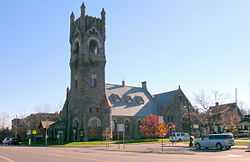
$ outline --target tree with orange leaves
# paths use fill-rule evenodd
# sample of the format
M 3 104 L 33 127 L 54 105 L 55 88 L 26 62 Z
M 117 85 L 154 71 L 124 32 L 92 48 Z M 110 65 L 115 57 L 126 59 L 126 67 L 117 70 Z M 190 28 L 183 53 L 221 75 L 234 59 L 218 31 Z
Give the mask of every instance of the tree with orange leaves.
M 160 117 L 156 115 L 151 114 L 151 115 L 144 117 L 144 118 L 141 123 L 140 126 L 140 132 L 146 137 L 148 137 L 153 138 L 162 136 L 162 135 L 167 133 L 167 127 L 165 123 L 160 122 Z

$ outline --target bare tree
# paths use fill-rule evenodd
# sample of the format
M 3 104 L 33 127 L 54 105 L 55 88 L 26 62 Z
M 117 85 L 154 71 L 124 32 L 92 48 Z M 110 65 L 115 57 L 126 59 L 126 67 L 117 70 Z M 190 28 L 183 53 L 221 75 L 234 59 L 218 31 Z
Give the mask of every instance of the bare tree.
M 220 92 L 217 90 L 213 90 L 212 89 L 211 94 L 206 94 L 204 90 L 201 90 L 200 93 L 196 94 L 195 95 L 195 104 L 204 111 L 206 111 L 210 108 L 209 107 L 213 105 L 217 102 L 219 103 L 223 103 L 226 99 L 227 98 L 225 94 Z
M 202 109 L 202 111 L 206 111 L 208 110 L 211 103 L 211 97 L 206 94 L 204 90 L 201 90 L 199 94 L 195 94 L 195 100 L 197 107 Z
M 218 103 L 216 102 L 220 103 L 223 103 L 226 99 L 227 98 L 225 94 L 220 92 L 217 90 L 212 90 L 212 94 L 214 98 L 214 103 Z
M 9 115 L 6 113 L 1 112 L 0 115 L 0 128 L 4 128 L 9 127 L 9 123 L 10 125 L 9 120 Z
M 225 95 L 216 90 L 210 91 L 213 93 L 207 94 L 203 91 L 205 90 L 201 90 L 200 93 L 195 95 L 195 103 L 196 107 L 198 107 L 203 111 L 199 114 L 203 129 L 207 130 L 205 131 L 207 132 L 211 132 L 212 128 L 212 123 L 211 114 L 209 110 L 210 106 L 213 106 L 216 102 L 220 102 L 222 103 L 225 99 Z
M 248 113 L 246 108 L 245 103 L 244 101 L 239 101 L 238 104 L 240 111 L 242 115 L 247 115 Z

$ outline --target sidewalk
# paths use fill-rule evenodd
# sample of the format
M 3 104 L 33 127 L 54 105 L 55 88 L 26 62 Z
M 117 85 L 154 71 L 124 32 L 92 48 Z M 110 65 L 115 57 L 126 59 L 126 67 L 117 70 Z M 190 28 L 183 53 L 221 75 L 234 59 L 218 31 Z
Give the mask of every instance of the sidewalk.
M 250 147 L 241 145 L 235 145 L 237 146 L 232 146 L 232 149 L 248 149 Z
M 181 143 L 177 143 L 174 145 L 166 143 L 164 144 L 163 151 L 160 143 L 151 144 L 153 143 L 149 144 L 124 144 L 126 145 L 120 144 L 113 144 L 109 147 L 103 147 L 93 148 L 96 150 L 116 151 L 128 152 L 147 153 L 155 153 L 174 154 L 195 154 L 196 152 L 194 147 L 191 148 L 187 145 L 189 144 Z M 239 149 L 248 150 L 248 146 L 242 146 L 236 145 L 238 146 L 233 146 L 232 149 Z
M 130 152 L 145 153 L 156 153 L 173 154 L 196 154 L 190 150 L 191 149 L 186 146 L 188 145 L 180 144 L 176 145 L 172 145 L 164 144 L 163 151 L 160 143 L 156 143 L 158 144 L 124 144 L 126 145 L 120 144 L 113 144 L 109 147 L 101 147 L 95 148 L 95 150 L 99 150 L 114 151 Z

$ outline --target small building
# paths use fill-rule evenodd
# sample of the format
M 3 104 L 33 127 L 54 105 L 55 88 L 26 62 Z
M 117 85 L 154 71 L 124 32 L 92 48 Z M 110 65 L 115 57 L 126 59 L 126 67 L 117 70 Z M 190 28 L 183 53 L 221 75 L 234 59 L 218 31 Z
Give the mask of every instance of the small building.
M 240 123 L 240 129 L 243 130 L 249 130 L 250 132 L 250 114 L 246 115 L 242 118 L 242 119 Z
M 219 105 L 219 103 L 216 103 L 216 105 L 209 108 L 209 115 L 211 128 L 210 133 L 216 133 L 231 132 L 236 133 L 238 129 L 242 116 L 242 115 L 238 106 L 236 103 L 231 103 Z
M 80 15 L 77 19 L 72 11 L 70 18 L 70 44 L 71 48 L 70 55 L 70 61 L 71 77 L 70 86 L 67 90 L 65 103 L 60 113 L 60 119 L 55 122 L 51 127 L 50 132 L 54 132 L 57 137 L 59 133 L 63 134 L 65 141 L 72 141 L 93 140 L 103 138 L 103 132 L 113 131 L 113 138 L 117 133 L 117 127 L 119 123 L 125 125 L 126 138 L 140 138 L 141 136 L 138 127 L 143 118 L 151 114 L 162 116 L 166 123 L 170 122 L 176 124 L 178 130 L 185 130 L 186 128 L 183 118 L 185 112 L 189 110 L 192 106 L 183 92 L 180 87 L 176 90 L 164 93 L 153 95 L 148 91 L 146 82 L 142 82 L 142 87 L 127 86 L 124 80 L 121 85 L 113 84 L 107 84 L 105 81 L 105 66 L 107 61 L 105 50 L 106 26 L 106 13 L 104 9 L 101 10 L 100 17 L 89 16 L 86 12 L 86 8 L 83 2 Z
M 18 138 L 25 139 L 27 135 L 27 131 L 30 130 L 36 130 L 39 134 L 40 132 L 39 126 L 41 125 L 41 121 L 47 121 L 45 120 L 53 121 L 57 121 L 59 117 L 59 113 L 35 113 L 23 118 L 16 118 L 12 120 L 12 129 Z

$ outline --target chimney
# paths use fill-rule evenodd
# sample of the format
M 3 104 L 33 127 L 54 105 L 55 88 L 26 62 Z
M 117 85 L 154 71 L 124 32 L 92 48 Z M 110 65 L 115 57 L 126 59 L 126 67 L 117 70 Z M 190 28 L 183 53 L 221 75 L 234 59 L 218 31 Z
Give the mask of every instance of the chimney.
M 146 90 L 147 90 L 147 83 L 148 82 L 144 81 L 140 84 L 142 84 L 142 88 Z
M 122 87 L 125 87 L 125 81 L 123 79 L 122 83 Z
M 219 106 L 219 102 L 217 102 L 216 101 L 215 106 Z

